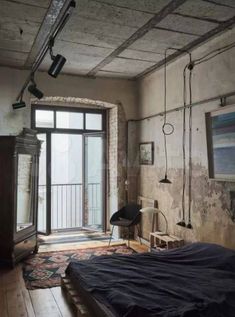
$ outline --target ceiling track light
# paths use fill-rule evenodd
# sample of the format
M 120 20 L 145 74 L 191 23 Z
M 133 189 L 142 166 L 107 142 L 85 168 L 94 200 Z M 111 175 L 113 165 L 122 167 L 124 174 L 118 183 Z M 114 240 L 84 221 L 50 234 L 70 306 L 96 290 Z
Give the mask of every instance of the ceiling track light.
M 54 38 L 51 38 L 49 45 L 50 55 L 53 62 L 52 63 L 48 71 L 48 74 L 53 77 L 56 78 L 59 74 L 61 71 L 63 67 L 66 62 L 66 58 L 58 53 L 56 56 L 53 54 Z
M 34 80 L 34 79 L 33 75 L 31 79 L 32 84 L 28 86 L 28 91 L 37 98 L 39 99 L 43 98 L 44 95 L 43 92 L 38 89 Z
M 16 100 L 19 100 L 21 96 L 24 92 L 31 80 L 32 74 L 35 74 L 37 70 L 41 64 L 48 51 L 49 50 L 50 50 L 51 39 L 55 40 L 57 36 L 61 31 L 64 27 L 70 17 L 73 10 L 76 6 L 76 2 L 73 0 L 71 0 L 67 5 L 61 16 L 57 19 L 55 24 L 53 30 L 42 46 L 40 51 L 32 67 L 29 75 L 26 80 L 17 97 Z M 52 64 L 56 63 L 53 65 L 52 72 L 50 73 L 58 75 L 66 60 L 62 55 L 56 55 L 55 58 L 55 62 L 54 59 Z M 35 89 L 36 87 L 34 86 L 29 85 L 30 89 L 31 90 L 37 94 L 38 94 L 38 90 L 37 89 L 37 93 Z

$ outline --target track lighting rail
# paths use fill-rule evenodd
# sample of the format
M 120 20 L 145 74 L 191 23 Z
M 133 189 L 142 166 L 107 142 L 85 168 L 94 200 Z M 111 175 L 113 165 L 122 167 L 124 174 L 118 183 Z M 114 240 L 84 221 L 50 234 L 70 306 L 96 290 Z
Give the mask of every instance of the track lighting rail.
M 40 52 L 35 62 L 32 67 L 29 75 L 26 79 L 25 82 L 16 99 L 17 101 L 21 98 L 22 100 L 23 94 L 26 88 L 31 80 L 32 77 L 39 67 L 48 51 L 50 48 L 50 44 L 52 40 L 54 41 L 57 36 L 61 31 L 67 22 L 72 12 L 72 11 L 76 6 L 76 1 L 72 0 L 68 3 L 66 10 L 65 8 L 65 11 L 61 17 L 57 23 L 56 21 L 56 25 L 54 30 L 48 39 L 47 39 L 42 47 Z

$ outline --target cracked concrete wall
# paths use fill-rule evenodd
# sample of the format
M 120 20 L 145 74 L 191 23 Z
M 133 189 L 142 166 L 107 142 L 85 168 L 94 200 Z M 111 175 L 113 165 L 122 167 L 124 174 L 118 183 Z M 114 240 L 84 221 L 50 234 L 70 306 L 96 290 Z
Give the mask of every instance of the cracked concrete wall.
M 235 183 L 210 180 L 208 176 L 208 168 L 206 134 L 205 113 L 219 108 L 220 101 L 218 101 L 203 104 L 193 107 L 192 142 L 193 169 L 192 176 L 192 230 L 181 227 L 175 224 L 181 219 L 182 203 L 181 204 L 182 191 L 182 111 L 175 111 L 167 115 L 167 121 L 173 124 L 175 129 L 173 134 L 167 137 L 168 147 L 168 177 L 173 184 L 159 184 L 159 180 L 163 178 L 165 165 L 164 158 L 164 147 L 162 131 L 163 117 L 158 116 L 151 119 L 133 123 L 139 132 L 138 142 L 154 141 L 155 147 L 155 162 L 153 166 L 146 166 L 134 164 L 136 170 L 135 177 L 139 184 L 138 194 L 158 200 L 159 208 L 165 213 L 169 223 L 169 232 L 182 237 L 187 241 L 201 241 L 217 243 L 228 247 L 235 248 L 235 224 L 226 213 L 230 206 L 230 200 L 229 191 L 235 189 Z M 197 101 L 233 91 L 235 86 L 235 59 L 234 50 L 230 50 L 205 63 L 198 66 L 193 70 L 193 101 Z M 163 68 L 139 81 L 139 118 L 163 111 Z M 188 58 L 184 57 L 167 66 L 167 109 L 174 109 L 183 104 L 183 82 L 182 72 Z M 235 29 L 233 29 L 192 52 L 193 59 L 201 56 L 212 50 L 234 41 Z M 188 221 L 187 214 L 188 191 L 186 191 L 186 222 Z M 228 104 L 235 104 L 235 97 L 226 100 Z M 163 220 L 159 216 L 161 230 L 164 226 Z M 188 145 L 188 133 L 186 143 Z M 188 146 L 185 153 L 188 154 Z M 129 144 L 133 141 L 129 140 Z

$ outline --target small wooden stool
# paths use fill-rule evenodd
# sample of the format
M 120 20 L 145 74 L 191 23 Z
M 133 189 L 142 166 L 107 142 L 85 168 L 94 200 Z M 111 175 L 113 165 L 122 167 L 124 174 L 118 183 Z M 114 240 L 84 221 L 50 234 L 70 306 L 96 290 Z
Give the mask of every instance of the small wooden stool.
M 150 235 L 150 246 L 149 251 L 155 250 L 170 249 L 176 248 L 184 245 L 184 240 L 180 238 L 173 235 L 171 235 L 165 234 L 159 231 L 155 232 L 151 232 Z M 165 247 L 160 247 L 163 246 Z

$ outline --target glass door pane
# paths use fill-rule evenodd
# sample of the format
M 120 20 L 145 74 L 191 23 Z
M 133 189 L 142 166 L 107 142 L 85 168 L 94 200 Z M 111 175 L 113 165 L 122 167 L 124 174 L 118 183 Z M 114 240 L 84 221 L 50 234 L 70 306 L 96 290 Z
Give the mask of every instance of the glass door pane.
M 39 177 L 38 198 L 38 231 L 42 233 L 46 233 L 46 229 L 47 227 L 46 223 L 47 207 L 47 184 L 46 180 L 47 172 L 47 164 L 46 160 L 47 152 L 47 141 L 46 134 L 39 134 L 37 135 L 38 139 L 42 141 L 41 146 L 41 151 L 39 161 Z
M 84 216 L 83 223 L 85 227 L 101 230 L 104 228 L 104 184 L 104 142 L 103 133 L 98 133 L 94 134 L 90 134 L 84 135 L 84 150 L 85 148 L 84 157 L 85 157 L 84 162 L 85 173 L 84 174 Z
M 54 230 L 82 227 L 82 202 L 83 204 L 82 195 L 82 148 L 82 135 L 70 134 L 59 134 L 53 133 L 51 139 L 51 229 Z
M 17 215 L 17 224 L 16 231 L 19 231 L 33 225 L 32 204 L 32 196 L 31 198 L 32 190 L 32 169 L 33 159 L 32 155 L 28 154 L 24 154 L 18 153 L 18 160 L 17 191 L 17 209 L 16 207 Z

